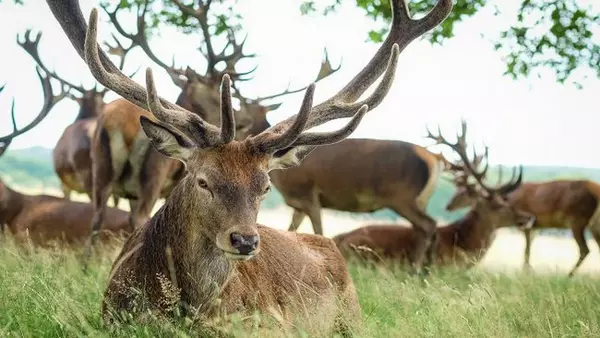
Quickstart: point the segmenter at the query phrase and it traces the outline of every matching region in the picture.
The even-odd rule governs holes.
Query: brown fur
[[[229,313],[240,311],[249,313],[256,309],[266,313],[274,311],[291,323],[328,330],[339,324],[339,319],[351,327],[360,323],[360,311],[352,282],[345,268],[343,259],[331,240],[322,237],[285,232],[254,224],[260,201],[269,185],[266,169],[268,157],[253,153],[246,143],[234,142],[210,151],[199,150],[188,162],[190,172],[173,191],[166,203],[150,221],[136,230],[126,243],[112,270],[103,305],[104,316],[109,318],[113,314],[111,309],[133,311],[134,304],[155,310],[166,311],[162,306],[167,303],[159,276],[172,276],[165,248],[170,247],[175,269],[173,282],[180,290],[180,299],[189,311],[198,310],[205,315],[214,315],[220,312]],[[260,235],[260,244],[253,258],[247,261],[228,260],[227,252],[236,252],[227,239],[232,232]],[[198,186],[199,178],[208,182],[210,191]],[[142,290],[141,298],[134,299],[131,288]]]
[[[34,245],[47,246],[57,242],[61,245],[76,246],[84,244],[90,234],[89,224],[93,214],[92,204],[76,202],[53,196],[43,195],[27,195],[13,190],[0,181],[0,224],[5,224],[18,241],[25,241],[30,240]],[[128,216],[126,212],[115,208],[108,208],[106,216],[104,230],[101,236],[103,242],[115,237],[120,237],[127,234],[127,222]]]
[[[530,214],[519,211],[500,198],[485,198],[481,197],[471,211],[461,219],[448,225],[437,228],[438,237],[435,261],[436,265],[455,265],[465,267],[471,267],[482,259],[493,242],[494,234],[496,228],[513,224],[525,225],[532,219]],[[403,264],[412,264],[414,260],[418,235],[414,229],[395,225],[373,225],[360,228],[348,233],[339,235],[333,239],[346,258],[362,257],[367,260],[378,261],[382,258],[386,261]],[[361,246],[368,248],[368,250],[357,248]]]
[[[394,21],[388,37],[367,65],[338,93],[320,105],[313,106],[314,84],[308,87],[299,112],[274,126],[273,130],[240,142],[234,140],[235,122],[231,99],[231,76],[227,74],[222,76],[220,107],[222,126],[210,125],[195,114],[158,97],[151,70],[147,69],[145,89],[120,72],[97,47],[98,11],[92,10],[87,28],[77,1],[48,1],[49,7],[96,79],[139,107],[148,107],[162,123],[157,123],[145,117],[140,118],[141,126],[157,152],[186,163],[186,173],[158,213],[134,232],[125,245],[122,253],[113,266],[103,307],[104,317],[110,317],[112,307],[117,312],[126,311],[136,318],[153,308],[166,314],[182,306],[193,314],[213,316],[217,298],[225,313],[259,310],[266,313],[272,308],[283,315],[283,320],[298,321],[319,333],[361,325],[361,314],[355,291],[342,257],[332,241],[313,235],[299,235],[257,226],[256,221],[260,203],[269,190],[269,171],[299,164],[308,153],[317,146],[341,141],[353,132],[367,112],[380,104],[392,85],[399,54],[410,42],[439,24],[451,11],[452,1],[440,0],[428,16],[412,22],[405,1],[393,2]],[[337,131],[316,134],[302,132],[326,122],[351,116],[350,121]],[[362,102],[357,100],[381,77],[377,90]],[[170,280],[171,292],[164,293],[165,279]],[[108,139],[105,133],[97,133],[98,139]],[[94,157],[94,163],[103,163]]]
[[[100,114],[104,106],[103,96],[105,92],[98,92],[94,90],[89,90],[80,98],[76,99],[80,106],[80,111],[75,121],[65,129],[54,148],[53,153],[53,161],[55,170],[61,182],[61,185],[65,198],[70,199],[71,192],[86,193],[92,200],[92,175],[91,150],[92,136],[96,127],[96,119]]]
[[[545,182],[530,182],[522,184],[518,189],[508,195],[509,202],[515,207],[521,210],[536,215],[536,220],[532,228],[524,231],[526,242],[524,265],[529,268],[532,237],[531,230],[550,228],[571,228],[575,240],[579,248],[580,256],[570,273],[571,276],[581,264],[589,253],[589,249],[584,236],[586,227],[591,231],[594,238],[600,247],[600,220],[597,215],[593,217],[597,211],[600,198],[600,185],[592,181],[584,180],[556,180]],[[450,212],[472,204],[472,197],[463,187],[457,191],[446,207]]]

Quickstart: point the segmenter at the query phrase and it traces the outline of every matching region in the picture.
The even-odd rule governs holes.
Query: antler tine
[[[94,8],[91,12],[84,47],[86,61],[92,74],[100,83],[139,107],[150,110],[159,120],[176,128],[197,145],[203,147],[209,146],[218,140],[220,132],[216,127],[202,120],[199,116],[188,111],[159,97],[156,92],[151,70],[147,69],[147,90],[122,73],[109,59],[104,64],[101,59],[101,55],[105,55],[99,48],[97,44],[97,29],[98,11]],[[105,65],[111,65],[108,70]]]
[[[15,101],[13,100],[11,108],[11,115],[13,130],[9,135],[0,137],[0,148],[2,148],[1,152],[3,153],[14,138],[30,130],[39,124],[48,114],[55,105],[67,96],[67,94],[62,85],[60,94],[55,95],[50,80],[51,75],[42,75],[43,69],[40,67],[36,67],[36,71],[42,85],[44,100],[42,108],[34,120],[24,127],[20,129],[16,125]]]
[[[200,1],[197,8],[183,4],[180,0],[171,0],[183,13],[197,19],[201,29],[205,45],[203,53],[207,61],[207,65],[206,74],[213,79],[221,77],[225,73],[229,74],[233,81],[246,81],[243,77],[254,72],[256,68],[246,72],[241,73],[235,71],[235,64],[243,58],[252,58],[256,56],[255,54],[244,54],[243,49],[246,39],[245,37],[242,42],[238,44],[236,40],[235,35],[232,31],[228,31],[228,42],[220,53],[216,53],[211,39],[212,35],[209,29],[208,18],[208,14],[212,1],[210,0],[204,1]],[[226,62],[226,72],[218,71],[215,66],[221,62]],[[226,50],[232,45],[232,52],[227,54]]]
[[[507,194],[513,191],[519,187],[521,185],[523,177],[523,166],[521,165],[519,166],[518,175],[515,181],[516,168],[513,167],[513,169],[510,181],[504,185],[499,186],[498,188],[494,189],[494,192],[499,194],[502,195]]]
[[[397,50],[392,55],[399,53],[415,39],[436,26],[446,18],[452,9],[452,0],[439,0],[433,9],[423,18],[416,20],[410,18],[405,0],[392,0],[391,4],[393,16],[391,29],[386,39],[370,62],[340,91],[329,99],[314,107],[307,125],[308,129],[335,119],[352,116],[365,103],[371,111],[379,105],[388,92],[392,82],[396,64],[385,61],[392,59],[388,54],[390,50]],[[384,75],[380,85],[371,96],[360,102],[356,102],[366,91],[383,73]]]
[[[18,33],[16,39],[18,45],[22,47],[33,59],[36,62],[37,66],[43,70],[49,76],[60,82],[62,87],[68,87],[77,91],[83,94],[87,91],[83,86],[79,86],[72,83],[62,78],[55,72],[50,71],[43,63],[39,54],[39,43],[42,36],[42,32],[38,32],[33,40],[31,38],[31,29],[27,29],[24,34],[24,39],[22,43]]]
[[[234,139],[235,135],[235,125],[234,112],[232,104],[231,95],[231,80],[229,75],[225,74],[222,79],[221,86],[221,130],[220,135],[222,143],[229,143]]]
[[[177,86],[182,87],[182,83],[177,76],[185,76],[185,72],[182,70],[168,65],[162,61],[154,54],[149,45],[146,35],[146,27],[145,16],[148,10],[149,1],[146,0],[141,8],[138,7],[136,23],[137,32],[134,34],[126,32],[125,30],[119,22],[117,18],[117,12],[121,9],[119,4],[111,13],[106,5],[101,6],[109,17],[111,22],[119,34],[130,40],[131,44],[127,51],[139,46],[152,61],[167,71],[172,80]]]

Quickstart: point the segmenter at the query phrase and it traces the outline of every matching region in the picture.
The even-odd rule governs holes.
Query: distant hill
[[[0,176],[10,184],[22,187],[33,188],[41,186],[59,188],[59,182],[55,174],[52,162],[52,149],[41,147],[32,147],[32,148],[8,150],[6,154],[0,158]],[[551,166],[524,166],[524,179],[528,181],[542,181],[563,178],[575,179],[584,178],[600,181],[600,169]],[[435,218],[449,220],[453,220],[463,215],[465,211],[449,213],[444,210],[446,204],[454,192],[453,184],[441,179],[428,207],[428,213]],[[263,208],[274,208],[283,205],[283,199],[278,190],[274,189],[263,203]],[[368,214],[354,214],[353,217],[378,218],[394,220],[398,218],[396,214],[389,210],[382,210],[377,212]],[[497,171],[490,169],[490,181],[495,183]],[[509,171],[505,170],[505,179],[508,179]]]

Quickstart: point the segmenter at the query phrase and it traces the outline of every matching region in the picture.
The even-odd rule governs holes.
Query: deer
[[[158,198],[165,198],[171,193],[172,189],[183,176],[185,168],[181,162],[165,156],[150,146],[150,141],[143,132],[139,120],[140,116],[150,116],[148,112],[120,98],[106,106],[98,120],[98,124],[92,141],[91,157],[93,161],[92,170],[93,202],[96,212],[91,224],[92,234],[86,256],[90,257],[95,241],[95,237],[102,225],[107,200],[110,193],[128,199],[130,206],[130,231],[147,221]],[[244,72],[236,72],[235,63],[244,58],[252,58],[252,54],[243,54],[244,41],[238,44],[233,33],[229,35],[228,41],[222,52],[215,53],[205,21],[210,8],[210,1],[202,5],[202,15],[196,14],[202,28],[207,52],[205,56],[208,61],[206,75],[200,75],[189,67],[184,70],[167,65],[154,54],[149,45],[146,35],[145,16],[148,10],[148,0],[138,8],[136,24],[137,33],[128,33],[118,21],[119,5],[113,11],[105,10],[118,33],[132,42],[128,50],[139,46],[152,61],[167,71],[174,83],[182,89],[175,104],[195,113],[209,123],[216,125],[219,121],[218,108],[219,96],[216,78],[225,73],[229,74],[232,79],[243,80]],[[240,140],[245,138],[252,125],[252,119],[244,109],[235,113],[236,123],[236,138]],[[214,67],[224,61],[228,67],[223,71],[219,71]],[[273,98],[299,91],[298,90],[280,93],[269,98]],[[234,50],[230,53],[225,53],[228,46]],[[182,11],[189,11],[188,7],[182,5]]]
[[[585,229],[589,229],[595,241],[600,247],[600,184],[590,180],[553,180],[542,182],[526,182],[507,195],[508,202],[516,208],[535,215],[536,219],[531,228],[522,229],[525,238],[524,267],[527,271],[531,269],[530,258],[533,230],[553,228],[570,228],[579,249],[579,258],[568,274],[571,278],[584,261],[589,252],[589,248],[585,239]],[[457,180],[457,190],[446,206],[446,210],[453,211],[471,206],[475,200],[465,180]]]
[[[37,246],[49,247],[53,244],[74,247],[82,245],[90,233],[89,223],[94,213],[90,204],[71,201],[59,197],[47,195],[28,195],[12,189],[0,179],[0,224],[3,234],[6,226],[18,243],[30,243]],[[37,67],[37,72],[41,82],[44,94],[44,103],[42,108],[35,119],[23,128],[18,128],[16,123],[14,101],[11,112],[13,131],[8,135],[0,137],[0,156],[4,153],[14,138],[25,133],[33,128],[47,116],[54,106],[68,95],[66,86],[59,94],[55,95],[50,80],[51,74],[43,75],[44,71]],[[129,214],[118,209],[110,208],[107,212],[106,226],[100,237],[106,243],[116,238],[120,238],[128,233],[126,228]]]
[[[140,124],[156,150],[185,164],[186,171],[160,209],[143,226],[137,227],[125,243],[111,270],[101,310],[104,321],[119,320],[119,313],[125,312],[136,318],[149,311],[173,316],[173,308],[208,318],[242,312],[275,312],[282,323],[302,323],[319,332],[351,331],[362,322],[357,296],[343,258],[332,240],[322,236],[284,231],[256,224],[260,203],[270,188],[268,171],[298,165],[306,155],[320,145],[338,142],[347,137],[355,130],[366,113],[379,105],[392,85],[399,54],[413,40],[440,24],[451,13],[452,0],[440,0],[427,15],[419,19],[411,19],[405,1],[392,1],[393,19],[388,36],[368,64],[337,93],[323,102],[313,106],[314,83],[307,88],[299,111],[257,135],[235,141],[236,128],[231,96],[231,79],[227,73],[222,76],[220,95],[220,126],[210,124],[197,115],[158,96],[151,69],[146,71],[146,89],[123,74],[97,46],[98,10],[92,9],[87,26],[77,0],[46,0],[53,14],[77,51],[98,81],[142,109],[148,109],[154,118],[141,115]],[[328,132],[309,132],[311,128],[340,118],[351,118],[341,129]],[[179,296],[177,301],[164,301],[159,278],[170,280]],[[372,94],[362,100],[358,99],[381,77]]]
[[[53,149],[53,164],[60,181],[64,198],[70,199],[72,191],[87,194],[92,201],[92,178],[90,149],[92,137],[96,126],[96,119],[101,113],[105,106],[104,97],[108,91],[107,89],[98,90],[97,85],[91,89],[87,89],[81,85],[76,85],[60,76],[54,71],[50,71],[43,62],[39,53],[39,46],[42,36],[42,32],[38,32],[32,40],[31,35],[32,31],[29,29],[24,32],[23,42],[17,34],[17,43],[30,55],[37,65],[65,88],[69,88],[67,96],[79,105],[79,111],[73,123],[66,128]],[[125,49],[115,36],[116,46],[105,43],[108,48],[110,54],[117,55],[121,58],[119,68],[123,69],[125,58],[130,49]],[[114,206],[118,205],[119,199],[116,195],[113,195]],[[75,93],[81,94],[78,97]]]
[[[451,143],[444,138],[441,133],[437,136],[429,135],[440,143],[449,147],[460,157],[463,165],[452,163],[454,169],[461,167],[464,171],[454,173],[463,179],[474,178],[476,182],[468,185],[474,201],[468,213],[459,220],[437,228],[437,239],[434,262],[436,266],[452,266],[469,268],[481,261],[493,242],[496,229],[510,224],[516,224],[523,228],[530,227],[535,220],[535,216],[514,207],[507,200],[507,194],[518,189],[522,182],[522,165],[516,178],[514,174],[509,182],[496,187],[489,186],[485,181],[488,165],[481,169],[478,163],[487,158],[487,150],[484,158],[478,158],[476,153],[474,159],[469,159],[466,149],[466,124],[463,123],[462,133],[457,135],[457,143]],[[399,265],[411,264],[418,256],[418,236],[415,230],[408,227],[396,225],[366,225],[353,231],[335,236],[333,239],[347,261],[358,258],[358,261],[384,263],[390,262]]]

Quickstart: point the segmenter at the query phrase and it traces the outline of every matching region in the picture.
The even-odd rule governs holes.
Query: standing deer
[[[435,261],[437,265],[454,265],[470,267],[480,261],[492,244],[495,231],[498,227],[514,224],[524,227],[529,227],[535,219],[531,214],[521,211],[510,205],[506,199],[506,195],[520,186],[522,179],[522,167],[516,180],[513,176],[510,182],[495,188],[489,187],[484,181],[487,170],[487,166],[482,170],[478,170],[478,164],[481,160],[476,155],[474,159],[468,159],[465,145],[466,129],[463,129],[462,135],[458,135],[458,141],[454,144],[449,142],[440,135],[434,138],[443,144],[450,146],[460,157],[465,169],[461,176],[464,179],[472,177],[476,180],[476,184],[468,185],[474,201],[468,214],[453,223],[437,228],[438,236],[435,252]],[[371,225],[360,228],[348,233],[339,235],[333,238],[345,258],[358,257],[368,260],[377,261],[381,259],[403,264],[412,263],[418,256],[418,235],[414,229],[395,225]]]
[[[90,235],[89,223],[93,214],[92,206],[87,203],[74,202],[53,196],[43,195],[29,195],[20,193],[12,189],[0,179],[0,225],[3,233],[6,225],[18,242],[29,240],[35,245],[46,246],[54,242],[73,245],[80,244]],[[44,94],[44,104],[36,118],[29,124],[23,128],[19,129],[16,124],[14,104],[11,112],[13,131],[8,135],[0,137],[0,157],[14,138],[33,128],[46,117],[53,106],[68,95],[64,89],[59,95],[54,95],[50,80],[52,74],[42,75],[43,69],[37,68],[38,75],[42,83]],[[102,240],[107,240],[117,235],[123,234],[126,228],[128,218],[127,213],[118,209],[110,208],[107,213],[106,228],[102,235]]]
[[[449,0],[440,0],[429,14],[418,20],[411,19],[405,1],[394,1],[392,26],[388,36],[373,58],[346,86],[331,98],[313,107],[314,84],[308,87],[299,112],[257,135],[240,141],[235,140],[235,123],[230,91],[230,77],[225,73],[221,86],[221,119],[220,128],[205,121],[198,115],[158,97],[151,70],[147,70],[146,89],[122,74],[97,45],[97,10],[92,10],[86,34],[86,23],[76,0],[47,0],[50,8],[81,57],[85,59],[94,77],[101,83],[141,108],[149,108],[156,121],[142,115],[139,122],[155,149],[163,154],[186,164],[186,172],[158,212],[143,226],[136,228],[125,244],[111,271],[102,309],[105,320],[125,310],[137,316],[150,310],[169,313],[174,306],[186,312],[209,316],[239,312],[274,312],[286,322],[300,322],[319,332],[361,325],[361,316],[355,290],[342,257],[331,240],[320,236],[282,231],[255,224],[261,200],[269,190],[269,170],[293,167],[317,146],[341,141],[354,130],[368,110],[377,107],[389,91],[393,80],[399,53],[413,40],[441,23],[450,12],[453,3]],[[321,133],[303,131],[333,120],[352,117],[348,124],[336,131]],[[160,285],[164,279],[169,280],[180,297],[174,301],[165,298]],[[361,101],[357,100],[381,76],[381,80],[372,95]]]
[[[96,127],[96,119],[101,113],[105,106],[104,97],[108,90],[86,89],[82,86],[77,86],[61,77],[56,72],[52,72],[44,65],[39,54],[39,43],[42,36],[41,31],[31,40],[31,30],[26,30],[23,41],[17,35],[17,42],[34,60],[38,66],[68,90],[68,97],[77,102],[80,108],[74,122],[65,129],[54,148],[53,153],[53,161],[55,170],[61,182],[61,187],[65,198],[69,200],[72,191],[87,194],[92,199],[92,168],[90,152],[92,136]],[[106,44],[109,48],[109,53],[119,55],[121,59],[119,69],[123,68],[126,56],[130,49],[126,49],[115,39],[117,43],[116,47]],[[118,197],[114,195],[114,205],[118,206]],[[82,96],[77,96],[73,93],[78,93]]]
[[[532,227],[523,230],[525,237],[524,267],[530,269],[530,257],[532,238],[532,230],[552,228],[570,228],[579,249],[579,259],[568,274],[572,277],[589,253],[589,248],[585,239],[585,228],[589,229],[600,247],[600,184],[589,180],[556,180],[544,182],[525,182],[517,189],[511,192],[507,196],[509,203],[520,210],[536,215],[536,220]],[[473,205],[474,196],[465,182],[461,181],[457,183],[457,190],[446,207],[449,212]]]

